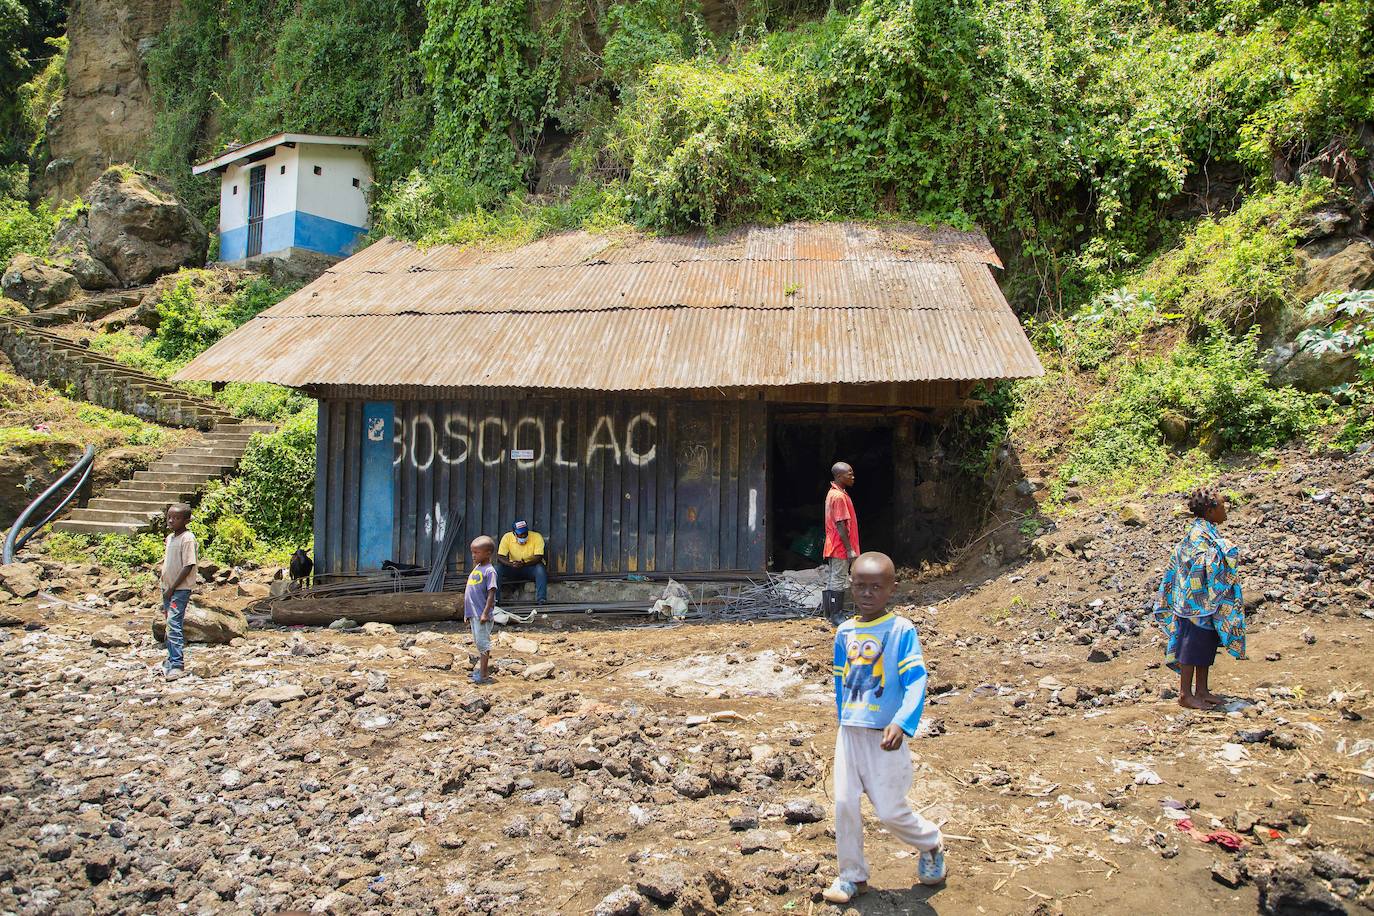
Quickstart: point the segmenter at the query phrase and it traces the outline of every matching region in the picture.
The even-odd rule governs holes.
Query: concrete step
[[[230,457],[218,457],[197,455],[192,457],[178,456],[155,461],[147,467],[149,471],[169,472],[174,475],[184,471],[199,474],[224,474],[224,471],[231,470],[239,463]]]
[[[53,523],[54,530],[95,535],[104,534],[117,534],[132,535],[146,529],[148,525],[131,522],[111,521],[81,521],[69,519],[64,519]]]
[[[146,471],[142,470],[135,473],[133,480],[137,482],[161,482],[197,486],[201,485],[210,480],[218,478],[223,475],[215,473],[173,472]]]
[[[86,508],[134,513],[154,512],[160,514],[165,511],[166,505],[157,500],[147,498],[135,499],[119,499],[107,496],[100,496],[92,499]]]
[[[68,517],[70,521],[128,522],[143,525],[155,520],[162,515],[162,510],[156,509],[147,509],[140,511],[116,510],[95,508],[89,507],[79,508],[71,511]]]
[[[181,455],[191,459],[197,458],[222,459],[236,461],[242,456],[244,449],[240,448],[209,446],[187,446],[166,455],[163,460],[174,460]]]
[[[170,502],[186,497],[197,491],[199,487],[177,482],[155,481],[125,480],[116,487],[106,491],[103,495],[113,498],[124,499],[165,499]]]

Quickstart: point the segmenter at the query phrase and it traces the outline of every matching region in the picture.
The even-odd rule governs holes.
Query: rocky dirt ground
[[[39,564],[46,593],[3,607],[0,746],[0,911],[23,913],[247,912],[840,913],[817,894],[835,873],[827,788],[834,727],[828,671],[831,631],[818,619],[750,625],[602,625],[561,620],[501,634],[495,685],[471,685],[466,634],[452,625],[355,630],[257,630],[229,645],[191,648],[189,679],[162,682],[146,598],[92,569]],[[870,823],[873,890],[853,905],[859,913],[1343,913],[1374,909],[1374,701],[1373,623],[1374,465],[1368,453],[1347,458],[1292,453],[1268,465],[1237,468],[1223,480],[1238,502],[1227,532],[1244,547],[1251,659],[1219,662],[1212,686],[1232,699],[1228,712],[1181,710],[1147,609],[1155,579],[1186,523],[1166,496],[1110,514],[1084,510],[1038,541],[1035,560],[904,586],[900,610],[918,623],[931,673],[931,697],[921,735],[910,745],[918,766],[912,801],[948,833],[950,880],[942,889],[915,886],[915,858]],[[221,574],[209,597],[246,602],[263,589]]]

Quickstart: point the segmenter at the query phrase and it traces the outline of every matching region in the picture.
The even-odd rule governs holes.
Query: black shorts
[[[1202,619],[1201,624],[1183,617],[1176,617],[1179,630],[1177,657],[1178,665],[1189,666],[1211,666],[1215,662],[1217,650],[1220,644],[1220,636],[1213,625],[1210,617]]]

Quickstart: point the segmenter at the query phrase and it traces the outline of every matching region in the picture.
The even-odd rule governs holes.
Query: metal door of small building
[[[257,165],[250,170],[246,256],[250,257],[261,254],[262,248],[265,189],[265,165]]]

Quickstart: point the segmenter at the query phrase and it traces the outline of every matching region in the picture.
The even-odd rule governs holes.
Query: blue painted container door
[[[393,431],[394,405],[390,402],[366,402],[363,410],[359,522],[358,533],[358,569],[380,569],[384,561],[391,558],[394,514]]]

